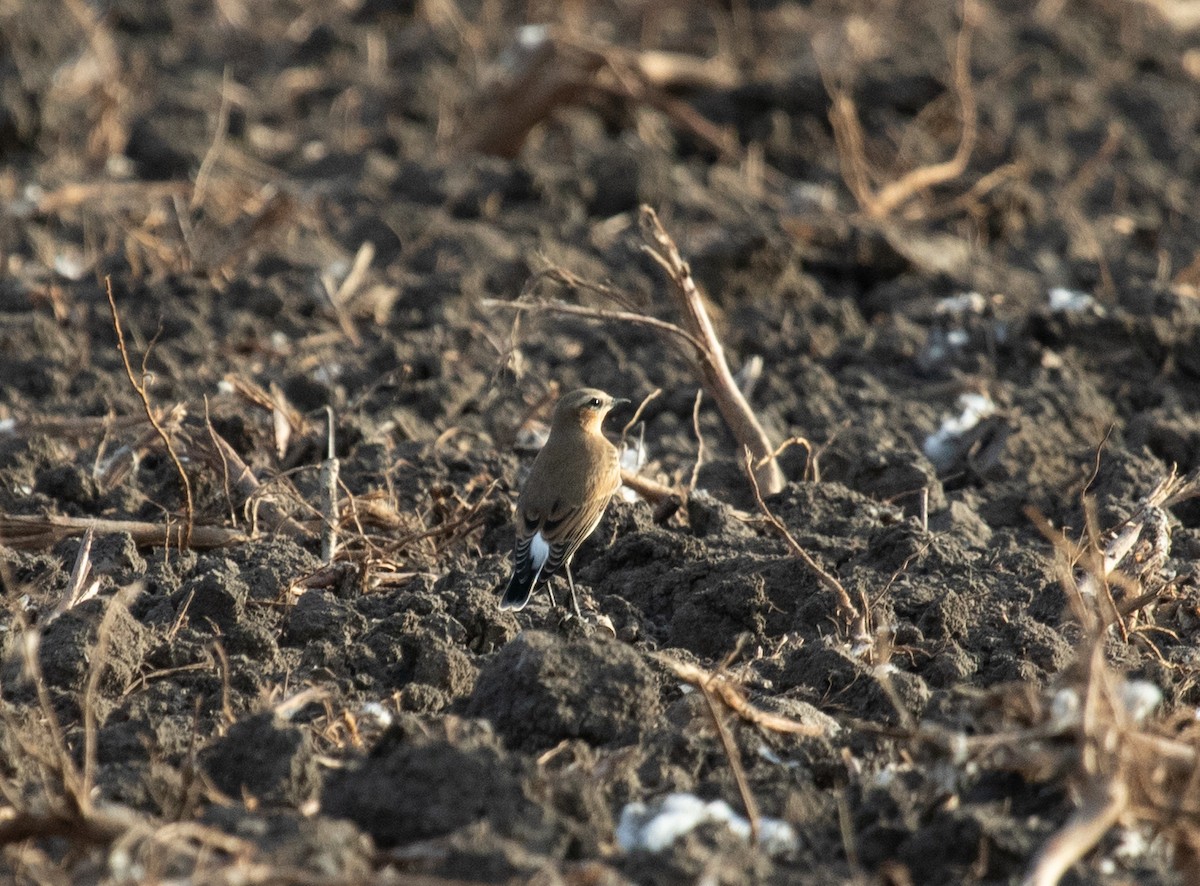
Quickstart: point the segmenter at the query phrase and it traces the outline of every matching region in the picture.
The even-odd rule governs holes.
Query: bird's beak
[[[610,409],[622,405],[626,405],[631,403],[630,399],[624,398],[612,398],[610,405]]]

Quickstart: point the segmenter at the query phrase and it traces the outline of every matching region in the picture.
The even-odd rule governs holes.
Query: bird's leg
[[[552,578],[547,581],[545,585],[546,589],[551,601],[552,607],[556,607],[557,605],[553,591],[552,586],[553,580]]]
[[[584,618],[578,603],[574,586],[573,579],[569,561],[565,567],[571,598],[572,605],[575,616],[584,622]]]

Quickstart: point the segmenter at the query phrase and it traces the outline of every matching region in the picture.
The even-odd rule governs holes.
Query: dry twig
[[[95,780],[97,760],[97,733],[96,698],[107,659],[114,622],[119,613],[125,610],[142,589],[141,584],[135,584],[120,589],[108,602],[104,615],[99,626],[90,656],[88,676],[83,695],[82,708],[84,723],[84,745],[82,783],[82,793],[90,798]]]
[[[178,524],[71,517],[54,515],[32,517],[20,515],[0,514],[0,536],[6,546],[19,550],[34,550],[48,548],[65,538],[84,534],[88,530],[101,534],[128,533],[139,547],[169,546],[181,549],[189,545],[194,550],[208,549],[245,542],[249,538],[244,532],[223,527],[198,525],[194,527],[190,539],[185,539],[184,528]]]
[[[139,383],[134,374],[126,347],[124,336],[112,289],[111,277],[105,277],[106,293],[112,316],[113,326],[116,333],[118,346],[129,382],[142,403],[147,418],[162,440],[179,476],[184,493],[186,513],[186,524],[184,538],[185,546],[189,546],[194,524],[194,507],[190,481],[175,450],[171,439],[157,419],[150,404],[144,383]],[[143,378],[145,375],[145,358],[143,364]]]
[[[700,411],[703,389],[698,389],[695,398],[692,417],[694,433],[697,441],[697,449],[696,458],[688,484],[687,489],[689,495],[695,490],[699,477],[699,473],[704,461],[706,450],[703,436],[700,425]]]
[[[511,301],[496,299],[483,299],[480,304],[485,308],[537,313],[544,312],[607,322],[621,322],[650,327],[661,333],[680,339],[699,352],[703,350],[703,344],[696,338],[677,325],[650,316],[629,311],[619,311],[571,304],[557,300],[524,300]]]
[[[690,269],[673,240],[662,225],[653,209],[644,205],[640,212],[641,229],[648,243],[642,249],[665,270],[672,285],[668,289],[682,318],[689,338],[702,343],[695,350],[696,365],[706,390],[713,398],[736,440],[753,455],[757,463],[753,470],[757,484],[769,494],[778,493],[785,484],[782,472],[773,456],[774,450],[766,433],[733,378],[720,343]]]
[[[333,563],[338,547],[339,505],[337,493],[338,489],[339,462],[335,454],[334,419],[332,408],[327,407],[327,455],[321,466],[319,480],[321,492],[322,532],[322,559],[327,564]]]
[[[622,483],[646,500],[653,504],[658,504],[671,500],[682,500],[679,491],[673,487],[657,482],[635,472],[623,468],[621,472]]]
[[[307,529],[295,521],[275,503],[263,495],[263,486],[233,447],[210,426],[207,430],[207,445],[201,442],[198,436],[190,436],[185,438],[190,454],[203,460],[214,470],[222,471],[237,498],[235,505],[249,507],[252,502],[256,508],[255,514],[268,532],[273,533],[278,532],[291,537],[306,537],[309,533]]]
[[[1130,686],[1105,660],[1105,638],[1111,625],[1124,627],[1121,614],[1108,591],[1109,582],[1118,577],[1117,567],[1148,541],[1141,535],[1156,535],[1147,542],[1151,552],[1140,559],[1154,569],[1168,553],[1169,535],[1144,531],[1163,525],[1160,509],[1200,493],[1197,472],[1181,478],[1173,473],[1147,495],[1131,519],[1103,538],[1096,531],[1089,507],[1086,545],[1076,546],[1035,515],[1038,525],[1055,546],[1071,611],[1085,632],[1076,666],[1080,678],[1066,690],[1078,698],[1078,713],[1067,722],[1075,740],[1067,767],[1073,769],[1081,801],[1076,811],[1039,852],[1023,882],[1028,886],[1053,886],[1122,819],[1142,820],[1167,833],[1186,857],[1192,855],[1200,825],[1200,737],[1194,721],[1182,730],[1165,732],[1129,699]],[[1023,743],[1015,753],[1017,760],[1030,752]]]
[[[830,114],[844,179],[862,209],[872,218],[885,218],[916,195],[933,187],[956,179],[963,175],[977,140],[978,131],[976,102],[970,75],[970,42],[977,14],[968,0],[964,5],[962,26],[958,35],[954,57],[953,83],[960,110],[961,130],[960,140],[953,156],[947,161],[916,168],[876,192],[871,181],[873,176],[866,158],[865,137],[853,101],[846,90],[825,78],[832,103]]]
[[[865,599],[861,610],[854,605],[840,581],[818,564],[796,540],[781,520],[772,512],[763,499],[753,468],[753,458],[748,450],[745,456],[745,466],[758,507],[768,522],[785,542],[793,553],[802,560],[817,577],[821,584],[836,595],[839,611],[855,626],[855,637],[865,642],[869,637],[866,620],[869,610]]]
[[[777,714],[762,710],[748,702],[739,684],[721,672],[711,672],[665,654],[659,654],[655,657],[678,678],[697,687],[705,686],[726,706],[747,722],[769,731],[808,737],[821,737],[827,735],[826,730]]]

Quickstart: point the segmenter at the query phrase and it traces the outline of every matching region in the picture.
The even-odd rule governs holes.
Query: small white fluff
[[[1105,316],[1105,309],[1090,294],[1061,287],[1055,287],[1049,290],[1048,299],[1050,310],[1055,313],[1073,313],[1092,312],[1099,316]]]
[[[637,801],[627,804],[622,811],[617,829],[617,840],[622,850],[627,852],[639,849],[660,852],[668,848],[678,839],[703,824],[711,822],[725,825],[742,839],[748,841],[750,837],[750,825],[748,820],[737,814],[723,801],[706,802],[691,794],[673,792],[652,805]],[[760,843],[769,854],[776,855],[793,851],[797,846],[797,837],[789,824],[779,819],[764,816],[760,821]]]
[[[1162,690],[1151,682],[1143,680],[1124,680],[1119,687],[1119,699],[1127,714],[1136,724],[1144,723],[1161,705],[1163,698]],[[1065,687],[1060,689],[1052,696],[1049,713],[1049,725],[1057,732],[1065,732],[1078,727],[1082,720],[1082,703],[1078,691],[1072,687]]]
[[[969,343],[970,339],[969,335],[966,330],[960,329],[951,329],[946,334],[946,340],[947,344],[956,349],[960,349],[964,347]]]
[[[1143,680],[1128,680],[1122,684],[1120,694],[1121,700],[1128,714],[1134,722],[1141,724],[1158,709],[1163,700],[1163,693],[1161,689],[1151,682]]]
[[[626,445],[621,453],[620,462],[622,468],[632,471],[637,471],[642,468],[648,460],[644,444],[644,440],[639,439],[636,445],[632,446]]]
[[[626,444],[622,449],[620,456],[620,464],[622,469],[636,473],[647,463],[648,458],[645,446],[644,433],[639,435],[637,442],[633,445]],[[635,491],[626,486],[622,485],[619,492],[623,501],[631,502],[637,501],[640,497]]]
[[[549,28],[543,24],[528,24],[518,28],[516,32],[516,41],[523,50],[533,50],[538,48],[549,39]]]
[[[1079,724],[1081,715],[1080,711],[1081,705],[1078,692],[1070,687],[1061,688],[1052,696],[1049,711],[1049,726],[1056,733],[1066,732]]]
[[[949,415],[944,418],[938,430],[926,438],[923,444],[923,450],[926,456],[940,469],[953,459],[956,450],[952,444],[955,439],[973,428],[983,419],[993,414],[996,408],[995,404],[986,394],[966,393],[959,396],[957,403],[961,411],[958,416]]]
[[[969,313],[981,314],[987,306],[987,301],[984,296],[975,291],[969,291],[940,299],[935,306],[935,313],[945,315],[961,315]]]
[[[81,253],[73,250],[60,252],[56,254],[53,261],[54,269],[57,273],[68,280],[77,281],[83,278],[90,266]]]
[[[372,701],[364,704],[359,711],[359,720],[372,720],[380,726],[385,727],[390,726],[393,720],[392,714],[378,702]]]

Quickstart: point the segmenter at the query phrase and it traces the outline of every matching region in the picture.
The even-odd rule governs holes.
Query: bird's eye
[[[592,398],[588,405],[592,408],[600,408],[602,404],[600,398]]]

